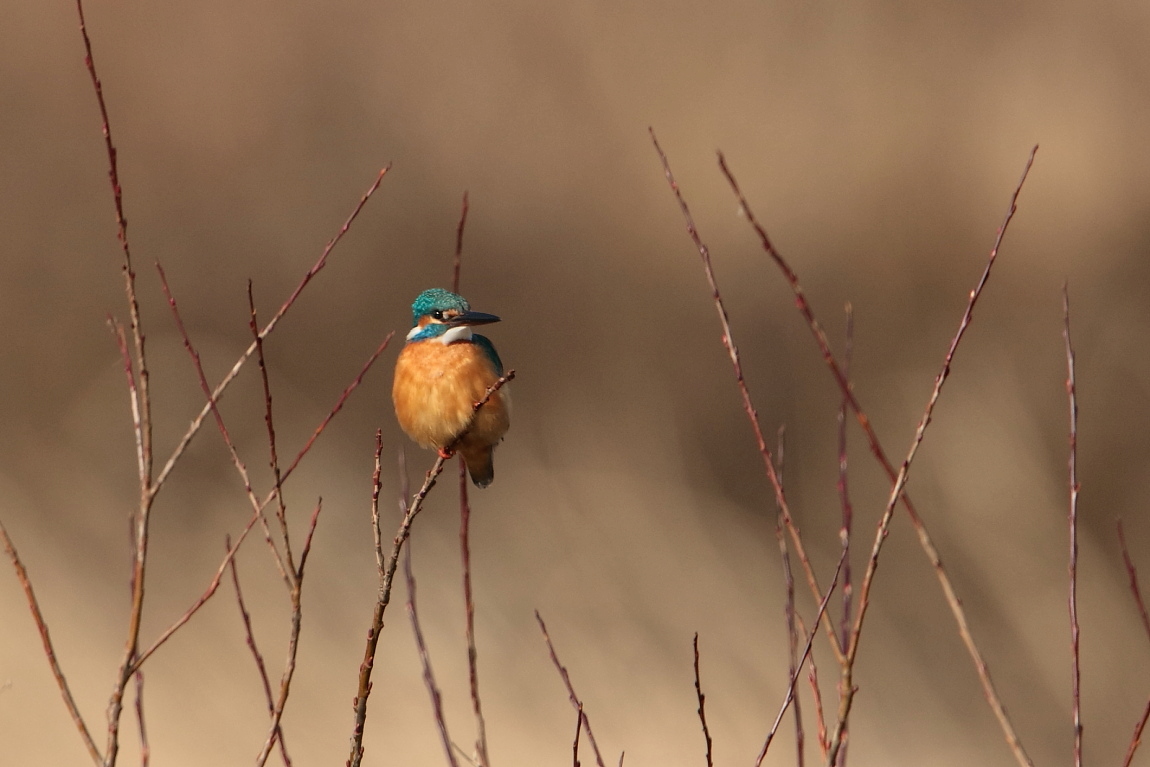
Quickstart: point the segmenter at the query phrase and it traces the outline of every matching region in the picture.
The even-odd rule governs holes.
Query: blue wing
[[[491,341],[483,335],[475,334],[471,340],[481,349],[492,364],[498,376],[502,377],[504,373],[503,365],[497,352]]]

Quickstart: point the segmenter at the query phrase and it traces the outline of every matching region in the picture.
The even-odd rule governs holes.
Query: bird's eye
[[[444,312],[441,310],[434,310],[431,314],[432,318],[438,321],[444,321]]]

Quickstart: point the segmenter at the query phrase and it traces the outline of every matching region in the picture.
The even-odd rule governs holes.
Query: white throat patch
[[[445,345],[461,341],[471,341],[473,334],[470,326],[463,325],[450,328],[438,338],[439,342]]]

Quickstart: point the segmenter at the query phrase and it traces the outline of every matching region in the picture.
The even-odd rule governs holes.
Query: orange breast
[[[442,344],[436,341],[422,341],[407,344],[397,359],[393,388],[393,400],[398,421],[405,432],[424,447],[444,447],[457,437],[471,419],[474,403],[482,399],[487,389],[499,379],[491,363],[479,348],[469,343]],[[504,385],[480,410],[466,440],[469,445],[490,446],[499,442],[509,427],[509,399],[507,389]]]

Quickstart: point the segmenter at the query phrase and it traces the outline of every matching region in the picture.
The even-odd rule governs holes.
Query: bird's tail
[[[475,485],[480,488],[486,488],[494,479],[493,456],[493,446],[481,446],[471,447],[463,446],[460,450],[472,480]]]

